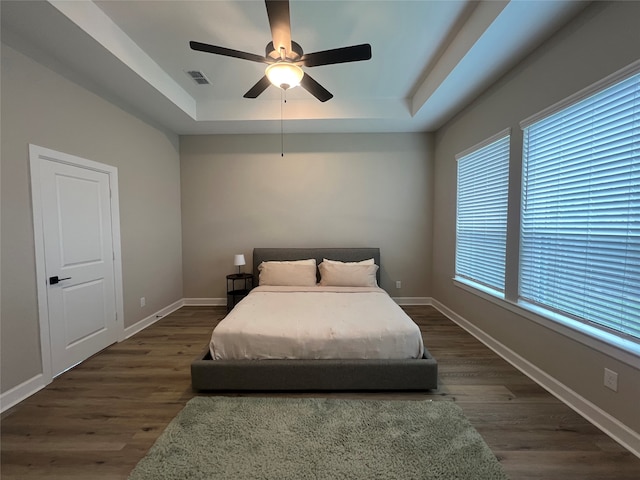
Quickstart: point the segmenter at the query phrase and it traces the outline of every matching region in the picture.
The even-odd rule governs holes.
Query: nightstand
[[[227,282],[227,312],[231,311],[240,300],[246,296],[253,287],[253,275],[248,273],[238,273],[236,274],[231,274],[226,276]]]

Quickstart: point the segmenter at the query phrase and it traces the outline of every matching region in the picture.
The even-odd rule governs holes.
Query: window
[[[509,149],[509,132],[506,131],[457,156],[458,165],[456,243],[456,278],[470,281],[500,292],[504,292],[508,185]]]
[[[640,339],[640,74],[636,73],[605,89],[546,117],[524,125],[522,202],[521,207],[519,292],[520,300],[544,310]]]

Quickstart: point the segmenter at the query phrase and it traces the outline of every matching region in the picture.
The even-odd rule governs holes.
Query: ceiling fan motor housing
[[[286,58],[287,60],[296,61],[302,57],[303,53],[303,49],[297,42],[291,41],[291,51],[287,53]],[[266,52],[265,57],[271,58],[275,60],[280,60],[281,56],[279,52],[274,48],[273,40],[266,45],[265,52]]]

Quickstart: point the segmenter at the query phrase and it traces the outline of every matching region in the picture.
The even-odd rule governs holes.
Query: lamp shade
[[[286,62],[278,62],[267,67],[265,73],[270,82],[275,86],[285,90],[296,87],[303,78],[304,74],[303,70],[298,66],[294,64]]]
[[[234,257],[234,265],[237,266],[244,266],[246,263],[245,258],[243,254],[236,254]]]

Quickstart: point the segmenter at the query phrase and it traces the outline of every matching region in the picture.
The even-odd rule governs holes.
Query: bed
[[[377,336],[366,330],[373,322],[374,314],[369,310],[359,310],[344,317],[343,309],[347,306],[362,307],[374,299],[373,310],[400,309],[385,292],[373,287],[342,288],[333,286],[314,286],[320,279],[319,269],[315,269],[314,285],[301,286],[259,286],[236,306],[228,316],[213,331],[210,342],[204,351],[191,365],[192,388],[196,391],[226,391],[403,390],[429,390],[437,388],[437,364],[423,344],[418,330],[418,341],[410,330],[418,327],[402,312],[412,326],[407,324],[392,327],[396,337],[374,346],[362,340]],[[247,355],[246,343],[251,341],[249,336],[239,335],[226,328],[226,324],[246,324],[257,336],[259,345],[267,344],[269,349],[279,334],[271,331],[276,322],[289,331],[295,330],[295,319],[308,310],[307,299],[315,295],[326,298],[321,307],[312,309],[322,311],[324,316],[338,317],[340,326],[349,323],[349,316],[366,318],[367,322],[358,321],[365,331],[360,333],[356,341],[339,347],[335,325],[329,327],[332,344],[322,340],[323,347],[309,342],[302,349],[296,345],[297,338],[279,346],[285,349],[272,354],[268,349]],[[374,265],[380,265],[380,251],[376,248],[255,248],[253,254],[253,271],[257,283],[260,273],[259,267],[262,262],[283,262],[312,258],[318,266],[325,258],[340,262],[359,262],[373,259]],[[338,308],[327,315],[329,299],[337,296]],[[263,319],[259,312],[268,311],[276,315],[275,319]],[[313,320],[306,323],[312,331],[320,322]],[[375,282],[380,283],[380,270],[375,270]],[[217,343],[223,339],[233,339],[231,344]],[[308,358],[293,358],[303,350],[301,355]],[[334,352],[326,353],[328,344]],[[247,322],[247,315],[255,320]]]

